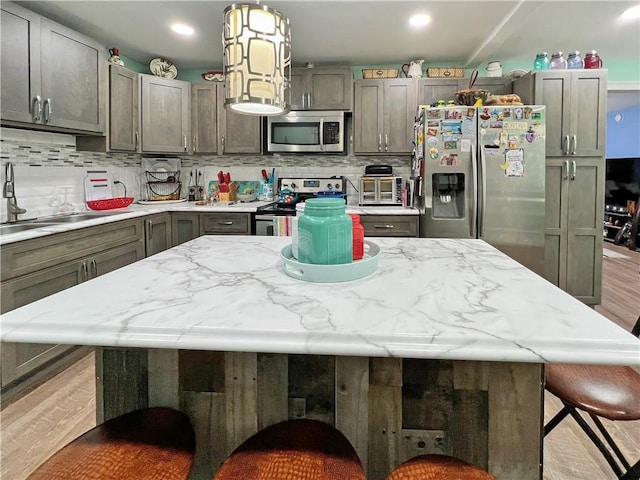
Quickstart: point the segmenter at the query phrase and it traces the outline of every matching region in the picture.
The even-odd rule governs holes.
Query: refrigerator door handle
[[[572,163],[572,171],[570,179],[573,180],[575,180],[576,176],[577,165],[575,160],[574,160],[570,163]]]
[[[564,171],[563,178],[564,180],[568,180],[569,176],[569,161],[567,160],[565,160],[564,165]]]
[[[473,177],[472,182],[474,189],[472,200],[472,213],[470,221],[471,223],[471,238],[480,238],[482,235],[482,230],[484,222],[484,207],[486,200],[485,160],[484,150],[481,144],[479,145],[480,151],[480,166],[478,169],[478,163],[476,159],[475,145],[472,144],[472,173]],[[477,189],[479,175],[481,176],[482,182],[482,201],[481,208],[483,209],[480,219],[478,216],[478,205],[479,199]],[[476,219],[478,220],[476,224]]]

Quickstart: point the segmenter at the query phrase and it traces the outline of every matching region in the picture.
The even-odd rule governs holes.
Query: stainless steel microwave
[[[345,114],[341,111],[293,111],[284,116],[268,117],[267,150],[274,153],[282,152],[297,153],[341,153],[345,151],[344,145],[345,129]]]

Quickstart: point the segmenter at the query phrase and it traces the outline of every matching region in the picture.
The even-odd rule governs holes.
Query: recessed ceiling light
[[[626,10],[625,11],[621,16],[622,19],[629,19],[640,18],[640,5],[633,7]]]
[[[414,26],[423,26],[429,23],[430,23],[431,19],[428,15],[424,14],[416,14],[418,15],[413,15],[409,20],[410,24]]]
[[[175,24],[171,26],[171,28],[174,32],[184,35],[191,35],[194,33],[194,29],[191,27],[187,25],[181,24]]]

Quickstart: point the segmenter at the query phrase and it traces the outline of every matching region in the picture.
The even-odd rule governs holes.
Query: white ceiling
[[[311,61],[319,66],[334,65],[372,65],[401,64],[413,59],[424,58],[426,64],[437,63],[474,68],[491,60],[532,62],[538,51],[597,50],[606,62],[640,59],[640,20],[620,21],[618,17],[625,9],[637,5],[639,1],[593,0],[574,1],[554,0],[390,1],[268,0],[262,3],[279,10],[290,19],[292,27],[292,54],[295,67]],[[183,1],[69,1],[50,0],[16,2],[98,40],[107,46],[119,48],[122,55],[145,64],[158,55],[169,59],[180,69],[219,69],[222,65],[221,35],[223,10],[233,0]],[[434,19],[426,28],[419,30],[408,28],[409,15],[420,12],[427,13]],[[192,25],[197,33],[191,38],[180,37],[169,29],[169,25],[178,21]]]

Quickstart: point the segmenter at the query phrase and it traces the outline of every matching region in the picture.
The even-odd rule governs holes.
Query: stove
[[[346,192],[346,178],[338,176],[331,177],[306,177],[292,178],[288,177],[278,179],[278,193],[285,189],[289,189],[294,193],[298,195],[297,203],[303,202],[310,198],[314,198],[318,192]],[[256,214],[285,215],[295,215],[295,204],[287,205],[283,205],[276,202],[258,208]]]
[[[257,235],[268,236],[274,236],[274,217],[283,216],[295,216],[296,212],[295,205],[308,199],[315,197],[318,192],[346,192],[346,178],[339,176],[333,176],[331,177],[299,177],[295,178],[287,177],[278,179],[278,185],[277,194],[285,189],[289,189],[298,196],[296,203],[289,205],[279,204],[276,202],[257,208],[254,218],[253,232]]]

